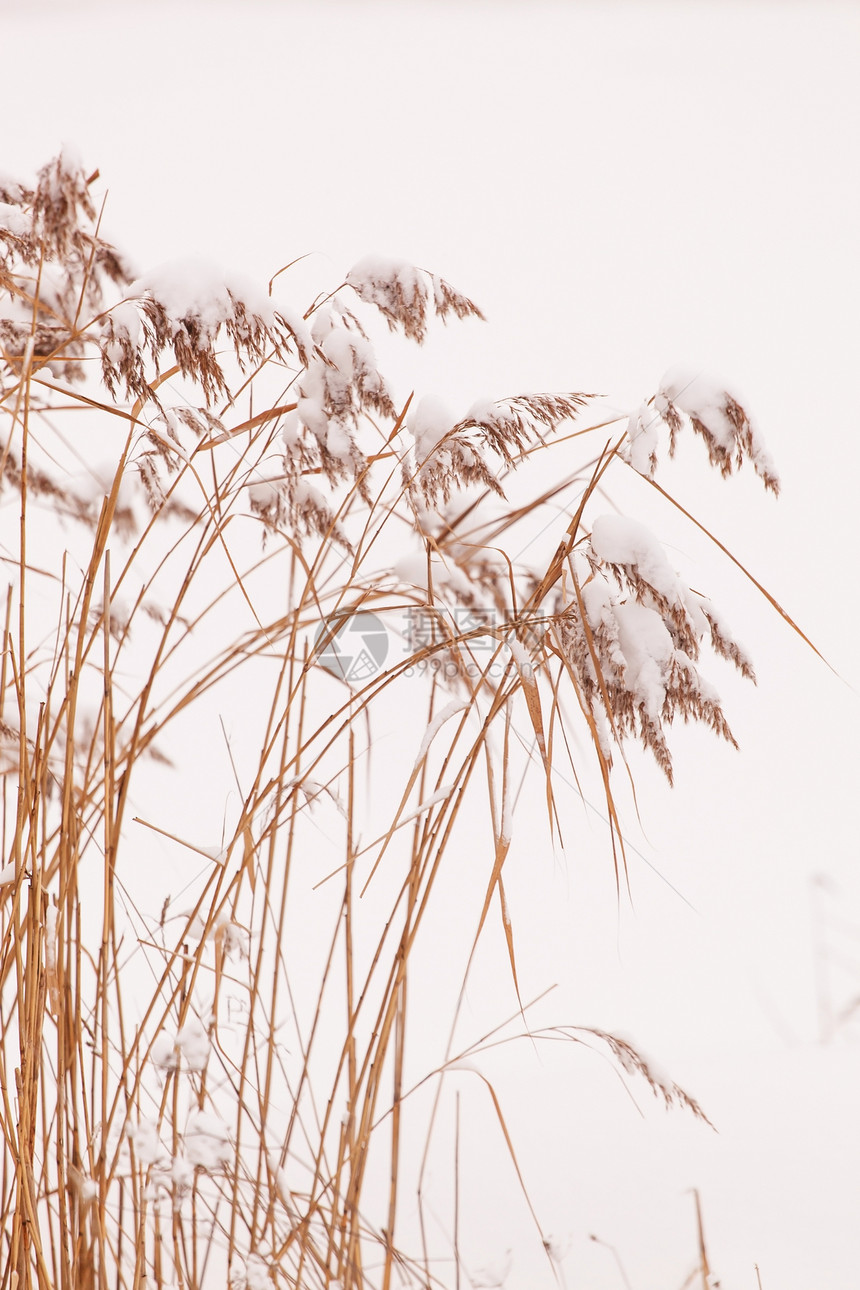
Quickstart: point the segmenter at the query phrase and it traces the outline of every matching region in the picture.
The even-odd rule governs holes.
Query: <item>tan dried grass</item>
[[[9,185],[0,196],[19,215],[0,229],[2,485],[19,500],[1,677],[4,879],[0,891],[1,1290],[230,1284],[343,1287],[439,1284],[420,1193],[446,1072],[504,1042],[597,1044],[664,1101],[705,1117],[692,1097],[657,1077],[629,1043],[605,1032],[569,1027],[513,1030],[532,1005],[520,999],[514,929],[504,886],[514,777],[534,764],[545,782],[548,835],[558,830],[555,777],[564,755],[575,778],[565,691],[589,732],[604,790],[619,892],[627,863],[611,780],[612,750],[637,735],[671,779],[666,729],[677,715],[733,737],[695,669],[702,633],[681,600],[672,601],[635,563],[603,561],[593,549],[585,513],[611,469],[624,469],[618,427],[593,459],[528,502],[484,520],[478,497],[444,508],[469,485],[502,498],[509,473],[581,413],[590,395],[532,395],[503,400],[464,417],[419,461],[404,436],[408,402],[399,412],[370,362],[365,327],[336,292],[298,320],[228,293],[218,328],[191,306],[181,316],[150,287],[117,309],[107,299],[130,284],[124,258],[100,238],[90,176],[62,155],[43,169],[35,186]],[[482,772],[491,809],[484,886],[445,1061],[407,1089],[410,965],[443,869],[455,856],[460,818]],[[134,787],[152,763],[170,765],[176,729],[225,690],[263,710],[257,759],[234,766],[240,804],[217,855],[137,812]],[[409,670],[446,663],[459,705],[402,776],[388,825],[366,842],[357,768],[373,751],[375,712]],[[435,616],[438,633],[339,698],[332,711],[320,710],[318,653],[352,614],[372,610],[384,620],[406,606]],[[344,286],[413,340],[424,340],[432,316],[481,317],[473,302],[433,275],[379,263],[354,270]],[[339,830],[340,861],[313,889],[340,890],[321,938],[314,1008],[303,1018],[289,940],[310,896],[300,869],[316,811],[326,809]],[[660,713],[650,711],[626,671],[609,613],[598,620],[585,603],[599,582],[609,608],[618,596],[660,616],[676,650]],[[458,1052],[453,1039],[471,965],[496,899],[518,1012]],[[135,907],[127,882],[150,834],[203,864],[187,909],[166,898],[157,916]],[[424,1084],[436,1085],[418,1184],[423,1249],[407,1254],[396,1240],[404,1176],[404,1110]],[[518,525],[544,507],[579,496],[545,570],[518,569],[507,546]],[[80,460],[109,428],[114,460],[100,497],[80,487],[60,462],[70,441]],[[405,531],[417,533],[427,555],[427,591],[373,563]],[[546,1250],[494,1085],[476,1070]],[[712,646],[750,677],[747,659],[715,618],[709,620]],[[746,413],[733,403],[739,460],[708,451],[725,475],[749,450]],[[63,553],[51,570],[30,559],[48,525]],[[492,607],[493,621],[460,630],[451,605]],[[524,763],[514,756],[512,729],[517,709],[535,742]],[[258,592],[262,575],[280,580],[280,610],[266,613]],[[438,675],[427,691],[427,728],[447,713]],[[371,1200],[370,1162],[386,1160],[385,1198]],[[254,523],[267,545],[250,560],[240,532]],[[452,1252],[460,1284],[462,1216],[457,1203]],[[381,917],[369,936],[362,898],[381,901]],[[555,437],[559,443],[606,431],[602,422]],[[230,1004],[241,999],[244,1031],[234,1042]],[[51,585],[55,618],[45,630],[43,584]],[[322,618],[330,625],[312,653],[307,633]],[[452,571],[443,605],[432,574]],[[292,1017],[290,1052],[282,1040],[284,1010]],[[490,749],[495,729],[502,730],[501,760]],[[673,407],[666,414],[674,437],[682,421]],[[215,347],[222,327],[233,354]]]

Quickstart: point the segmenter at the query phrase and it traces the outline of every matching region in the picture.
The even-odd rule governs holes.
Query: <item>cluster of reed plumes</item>
[[[676,716],[732,737],[718,698],[698,667],[706,642],[752,677],[751,664],[710,602],[685,586],[648,530],[619,516],[589,516],[610,468],[654,474],[659,425],[699,432],[724,474],[750,456],[771,489],[777,479],[744,410],[723,390],[691,403],[688,385],[667,382],[629,422],[574,428],[591,396],[541,393],[480,404],[454,419],[432,398],[399,405],[373,354],[373,318],[421,343],[434,317],[481,317],[476,305],[436,275],[379,258],[355,265],[337,290],[298,312],[268,293],[190,262],[139,276],[100,236],[94,176],[64,152],[29,185],[0,179],[0,397],[7,600],[0,698],[4,854],[0,866],[0,991],[2,1122],[0,1289],[183,1286],[381,1287],[451,1283],[459,1252],[432,1249],[419,1205],[419,1240],[406,1251],[398,1239],[405,1161],[407,986],[440,875],[456,854],[458,827],[483,766],[490,803],[475,945],[497,894],[513,983],[518,977],[503,872],[511,843],[516,759],[545,779],[548,846],[555,828],[554,769],[573,755],[564,724],[582,718],[605,790],[617,881],[625,863],[609,773],[627,737],[640,739],[671,778],[667,730]],[[587,445],[581,467],[524,503],[505,501],[516,467],[562,441]],[[552,1036],[603,1047],[668,1103],[700,1108],[615,1036],[566,1027]],[[355,659],[340,634],[352,623],[395,629],[407,612],[422,625],[395,657]],[[416,721],[406,763],[369,760],[378,721],[395,694]],[[512,559],[510,537],[537,514],[554,517],[554,554],[537,569]],[[449,1051],[417,1084],[441,1086],[446,1070],[514,1032],[490,1025],[483,1040]],[[206,789],[225,760],[236,781],[214,806]],[[157,857],[183,892],[169,895]],[[493,1091],[500,1133],[514,1152]]]

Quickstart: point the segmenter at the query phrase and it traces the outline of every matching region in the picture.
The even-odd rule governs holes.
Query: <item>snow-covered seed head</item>
[[[705,442],[711,464],[716,466],[724,477],[729,476],[749,459],[767,489],[778,495],[780,483],[776,467],[759,433],[742,404],[717,380],[694,370],[678,367],[664,373],[655,400],[656,409],[670,427],[670,455],[674,451],[677,434],[686,416],[694,430]]]

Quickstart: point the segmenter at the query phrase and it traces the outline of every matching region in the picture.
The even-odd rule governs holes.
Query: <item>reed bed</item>
[[[422,1200],[423,1159],[441,1120],[447,1070],[474,1070],[530,1207],[501,1102],[481,1069],[481,1053],[519,1037],[598,1047],[668,1104],[705,1114],[624,1040],[596,1029],[529,1027],[504,882],[523,780],[540,786],[546,846],[559,839],[558,782],[586,773],[581,744],[603,790],[615,884],[624,893],[627,861],[613,787],[631,740],[640,741],[671,781],[671,722],[700,721],[731,742],[728,719],[700,665],[711,649],[752,679],[752,664],[709,599],[685,585],[645,526],[597,505],[618,472],[636,471],[675,505],[654,479],[660,443],[696,433],[724,476],[748,462],[775,493],[779,478],[746,411],[727,391],[675,374],[631,418],[606,423],[583,392],[528,394],[475,405],[457,419],[432,398],[396,401],[371,345],[378,322],[422,344],[434,319],[481,321],[478,306],[437,275],[395,261],[365,260],[303,310],[280,300],[289,265],[262,289],[189,262],[138,276],[99,232],[98,179],[65,151],[30,184],[0,179],[0,347],[4,561],[8,578],[0,699],[4,850],[0,872],[1,1290],[173,1287],[377,1287],[461,1285],[457,1209],[448,1250],[429,1232]],[[421,1035],[419,956],[467,834],[473,836],[461,986],[452,997],[445,1054],[422,1070],[407,1058]],[[489,933],[503,944],[514,1007],[462,1045],[455,1025],[473,958]],[[537,568],[517,557],[531,533],[551,532],[553,555]],[[560,443],[573,470],[533,470]],[[552,1283],[558,1263],[534,1213]],[[405,1204],[418,1218],[402,1240]]]

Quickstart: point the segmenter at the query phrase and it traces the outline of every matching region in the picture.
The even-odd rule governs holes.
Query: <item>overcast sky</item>
[[[717,598],[757,662],[758,689],[717,674],[741,753],[714,747],[697,732],[678,732],[678,787],[671,793],[645,767],[631,907],[617,908],[600,821],[582,827],[565,873],[550,859],[536,877],[522,848],[510,889],[519,910],[530,991],[556,981],[559,1019],[622,1029],[697,1097],[721,1131],[718,1139],[696,1123],[636,1113],[605,1066],[513,1058],[498,1076],[516,1102],[523,1161],[549,1228],[570,1239],[566,1290],[622,1287],[615,1246],[634,1290],[676,1290],[697,1259],[690,1187],[700,1187],[713,1264],[726,1290],[755,1287],[755,1261],[765,1290],[847,1289],[856,1285],[860,1142],[856,1097],[860,1053],[850,1031],[820,1047],[814,936],[828,950],[823,1002],[835,1011],[860,994],[860,879],[857,872],[858,398],[860,8],[852,4],[446,3],[41,4],[0,3],[2,171],[30,173],[70,140],[109,189],[105,228],[142,269],[174,256],[202,254],[261,278],[305,254],[290,279],[297,305],[337,283],[366,251],[398,255],[441,274],[481,304],[489,322],[435,330],[425,353],[386,346],[398,394],[437,392],[462,411],[475,399],[533,390],[599,390],[619,412],[652,395],[664,369],[679,361],[717,372],[748,401],[783,476],[778,503],[753,479],[715,479],[698,444],[667,475],[675,494],[720,536],[811,637],[836,672],[825,667],[719,553],[632,485],[626,495]],[[520,1220],[483,1182],[474,1191],[475,1250],[517,1240]],[[539,1265],[522,1240],[507,1286],[527,1290]]]

